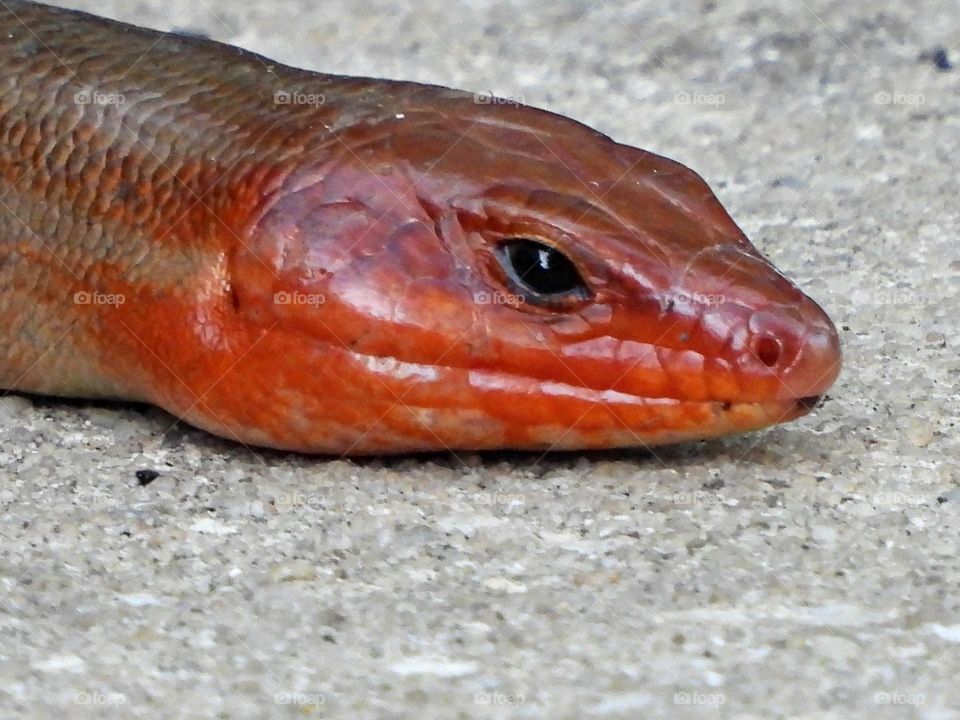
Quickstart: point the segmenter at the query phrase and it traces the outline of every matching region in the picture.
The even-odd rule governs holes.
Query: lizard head
[[[292,420],[277,419],[276,437],[254,440],[304,450],[366,452],[455,448],[601,448],[650,445],[751,430],[798,417],[808,412],[837,377],[841,361],[837,332],[826,314],[757,252],[698,175],[674,161],[618,143],[569,119],[527,107],[478,103],[458,93],[430,89],[429,110],[418,111],[416,91],[388,122],[359,123],[342,134],[323,162],[291,178],[253,228],[231,271],[243,316],[275,336],[260,346],[276,392],[300,391]]]

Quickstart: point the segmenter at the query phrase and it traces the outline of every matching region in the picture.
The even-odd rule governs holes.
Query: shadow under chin
[[[427,463],[454,470],[464,467],[482,468],[490,470],[508,466],[538,477],[555,470],[582,470],[584,466],[605,463],[624,463],[636,466],[638,470],[679,469],[729,462],[732,456],[736,461],[752,464],[767,464],[754,450],[765,442],[776,441],[775,436],[760,441],[760,435],[774,436],[786,430],[774,426],[768,429],[708,440],[698,440],[647,448],[643,447],[577,451],[568,450],[549,451],[508,450],[424,452],[401,455],[360,457],[348,459],[358,467],[402,471]]]
[[[679,469],[730,461],[731,457],[738,463],[765,464],[763,447],[770,443],[777,444],[780,433],[789,433],[792,429],[778,426],[723,437],[647,447],[642,446],[599,450],[452,450],[411,452],[399,454],[343,457],[335,455],[312,454],[254,446],[214,435],[191,425],[160,408],[149,404],[125,401],[62,398],[21,392],[11,392],[31,401],[36,407],[47,410],[100,408],[135,413],[147,424],[151,435],[162,437],[161,446],[166,449],[177,449],[188,443],[206,454],[229,460],[252,456],[262,464],[290,463],[298,467],[318,466],[339,460],[369,470],[384,469],[401,472],[429,463],[447,469],[477,468],[494,469],[504,466],[539,477],[553,470],[582,470],[585,464],[612,463],[629,463],[641,470],[653,470],[664,467]],[[808,414],[823,403],[825,395],[796,400],[796,418]]]

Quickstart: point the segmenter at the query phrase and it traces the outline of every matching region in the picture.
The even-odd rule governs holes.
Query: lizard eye
[[[523,238],[509,238],[502,242],[496,251],[497,258],[510,281],[527,300],[535,304],[551,305],[565,300],[589,298],[591,294],[575,265],[568,257],[553,247],[534,240]]]

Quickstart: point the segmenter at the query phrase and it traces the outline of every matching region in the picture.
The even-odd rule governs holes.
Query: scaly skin
[[[834,381],[841,365],[837,334],[827,315],[758,254],[697,175],[673,161],[618,143],[574,121],[530,107],[477,103],[473,95],[433,86],[306,73],[212,41],[167,35],[27,2],[4,0],[0,16],[0,387],[47,394],[147,401],[214,433],[247,443],[309,452],[357,454],[456,448],[603,448],[657,444],[754,429],[801,416]],[[493,254],[497,242],[527,236],[556,247],[575,263],[592,296],[561,308],[542,308],[514,294]]]

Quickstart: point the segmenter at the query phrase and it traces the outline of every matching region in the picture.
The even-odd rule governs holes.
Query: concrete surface
[[[943,45],[960,66],[960,18],[955,0],[774,2],[649,0],[598,3],[461,1],[254,2],[77,0],[69,5],[157,27],[198,29],[288,62],[335,72],[395,76],[496,92],[573,115],[621,139],[671,156],[701,171],[760,248],[825,306],[842,327],[847,366],[828,403],[813,417],[751,437],[657,452],[586,456],[454,456],[354,463],[250,451],[179,426],[158,410],[3,397],[0,407],[0,717],[139,718],[911,718],[960,719],[960,456],[958,396],[960,69],[939,72],[921,53]],[[134,473],[149,467],[161,474],[141,487]]]

